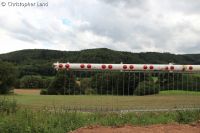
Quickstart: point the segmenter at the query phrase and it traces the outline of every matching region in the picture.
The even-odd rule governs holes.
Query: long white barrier
[[[101,71],[105,70],[114,71],[114,70],[133,71],[178,71],[195,72],[200,71],[200,65],[183,65],[165,64],[101,64],[83,63],[62,63],[56,62],[58,63],[54,63],[53,65],[56,70],[66,69],[67,70],[103,70]]]

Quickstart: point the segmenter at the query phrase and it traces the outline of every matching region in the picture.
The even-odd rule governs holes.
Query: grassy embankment
[[[164,112],[159,112],[127,113],[91,113],[75,112],[71,112],[60,110],[49,110],[41,108],[40,110],[35,110],[19,108],[15,100],[14,101],[0,98],[0,132],[3,133],[22,133],[20,132],[27,133],[63,133],[71,131],[84,126],[92,125],[115,126],[119,126],[127,124],[138,125],[162,124],[171,123],[190,123],[197,122],[200,118],[200,110],[186,111]]]

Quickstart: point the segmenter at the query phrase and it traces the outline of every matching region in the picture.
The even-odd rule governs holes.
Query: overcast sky
[[[45,0],[0,0],[7,3],[8,1],[27,2],[48,2],[48,7],[12,7],[0,5],[0,53],[4,53],[17,50],[26,49],[48,49],[65,50],[69,51],[104,47],[116,50],[134,52],[145,52],[149,51],[179,53],[200,53],[200,0]]]

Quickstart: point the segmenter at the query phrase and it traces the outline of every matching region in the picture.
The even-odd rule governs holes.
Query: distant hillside
[[[192,54],[178,55],[167,53],[158,53],[154,52],[140,53],[135,53],[116,51],[104,48],[100,48],[98,49],[92,49],[77,51],[62,51],[50,50],[36,49],[22,50],[9,53],[5,54],[0,54],[0,60],[5,61],[7,61],[13,63],[17,66],[21,66],[19,68],[22,75],[37,74],[45,75],[49,75],[53,74],[52,71],[52,63],[57,61],[62,62],[68,62],[100,63],[121,63],[119,62],[128,63],[158,63],[162,64],[166,63],[173,62],[177,64],[200,64],[200,54]]]
[[[5,54],[0,54],[0,60],[6,61],[18,64],[37,64],[41,62],[45,62],[46,63],[50,62],[52,63],[56,61],[63,62],[77,62],[104,63],[121,63],[119,62],[128,63],[166,63],[173,62],[179,64],[200,64],[200,54],[192,54],[178,55],[167,53],[158,53],[154,52],[140,53],[135,53],[116,51],[104,48],[101,48],[97,49],[91,49],[79,51],[64,51],[48,50],[38,49],[22,50],[9,53]]]

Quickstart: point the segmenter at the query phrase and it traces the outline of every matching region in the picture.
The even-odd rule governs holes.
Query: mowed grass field
[[[95,95],[68,95],[64,96],[60,95],[42,95],[38,94],[39,90],[15,90],[16,95],[0,96],[1,97],[8,97],[8,98],[16,100],[18,104],[22,107],[34,109],[40,109],[44,107],[53,108],[71,109],[84,110],[126,110],[142,110],[161,109],[165,109],[188,108],[200,108],[200,92],[196,92],[176,91],[161,91],[160,94],[156,95],[144,96],[113,96],[107,95],[109,96],[103,95],[105,96]]]

